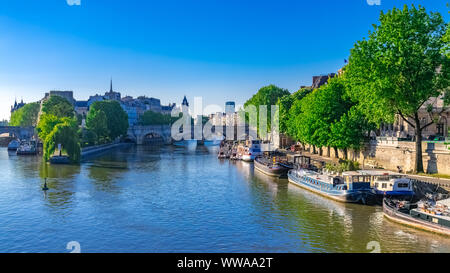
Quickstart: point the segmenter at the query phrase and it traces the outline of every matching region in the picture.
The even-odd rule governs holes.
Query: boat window
[[[387,188],[387,183],[382,183],[382,188],[385,189]]]
[[[409,184],[407,183],[399,183],[398,186],[398,188],[408,188],[409,186]]]
[[[358,182],[358,178],[359,180],[358,176],[353,176],[353,182]]]

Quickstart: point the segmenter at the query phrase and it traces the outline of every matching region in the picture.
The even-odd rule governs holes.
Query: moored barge
[[[449,209],[450,203],[450,199],[437,202],[437,206],[429,207],[423,205],[413,204],[403,201],[397,201],[386,198],[383,201],[383,208],[384,216],[390,220],[407,226],[443,235],[450,236],[450,213]]]
[[[370,186],[370,181],[365,181],[364,178],[360,178],[358,174],[348,175],[344,179],[343,177],[323,174],[314,171],[303,169],[299,169],[297,170],[292,170],[288,172],[288,176],[289,182],[295,185],[306,189],[334,200],[341,202],[351,203],[374,204],[375,202],[375,195]]]
[[[257,157],[254,161],[254,165],[255,169],[269,176],[274,177],[286,177],[288,172],[288,171],[293,168],[289,166],[280,162],[276,162],[275,159],[272,163],[271,161],[263,157]]]

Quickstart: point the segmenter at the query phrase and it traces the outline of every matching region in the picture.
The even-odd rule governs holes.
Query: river
[[[67,244],[74,241],[79,243],[81,252],[369,252],[368,243],[379,245],[381,252],[450,252],[450,238],[419,231],[390,222],[384,218],[381,207],[375,207],[337,203],[289,184],[287,180],[271,179],[253,170],[252,164],[217,159],[217,150],[201,146],[194,151],[181,147],[170,147],[130,146],[103,153],[76,166],[68,165],[55,166],[44,163],[37,157],[18,157],[4,148],[0,148],[0,252],[47,252],[68,253]],[[44,177],[48,177],[49,190],[45,195],[42,190]]]

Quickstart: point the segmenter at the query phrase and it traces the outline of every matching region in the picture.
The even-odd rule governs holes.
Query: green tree
[[[30,103],[25,105],[11,114],[10,122],[10,126],[22,126],[20,127],[36,126],[37,121],[40,108],[40,104],[36,102],[34,103]]]
[[[108,132],[108,137],[113,140],[122,135],[126,135],[129,126],[128,121],[128,116],[126,112],[125,112],[117,101],[113,101],[107,100],[109,101],[97,101],[93,103],[90,107],[90,111],[102,111],[106,115]]]
[[[59,118],[54,115],[50,114],[42,114],[38,125],[36,129],[38,133],[39,138],[44,141],[46,137],[47,137],[57,124],[61,123],[63,118]]]
[[[96,141],[97,143],[101,143],[105,142],[109,135],[109,133],[107,121],[107,117],[104,111],[92,109],[89,112],[86,119],[86,124],[87,130],[94,133],[95,135]],[[91,139],[92,135],[93,134],[89,134],[88,135]]]
[[[287,89],[283,89],[278,87],[274,85],[270,85],[261,88],[254,96],[247,101],[244,105],[246,107],[250,105],[254,105],[256,107],[258,116],[257,121],[258,131],[260,127],[259,120],[259,116],[260,106],[267,106],[267,131],[270,132],[271,130],[271,106],[277,105],[279,99],[285,96],[290,95],[290,93]]]
[[[415,129],[416,141],[416,157],[415,172],[423,172],[422,151],[422,130],[431,125],[433,121],[425,124],[421,123],[419,116],[419,109],[426,104],[430,98],[439,96],[442,92],[443,88],[448,86],[448,59],[442,53],[445,44],[443,36],[446,31],[446,25],[439,13],[427,13],[423,7],[416,8],[405,5],[403,10],[395,8],[385,13],[381,12],[379,25],[375,25],[367,40],[358,41],[352,50],[348,65],[345,72],[351,84],[350,93],[353,100],[358,102],[358,110],[362,113],[371,121],[378,125],[382,122],[393,122],[396,115],[398,115]]]
[[[336,149],[340,149],[344,150],[344,156],[347,160],[347,148],[357,150],[361,147],[368,136],[373,128],[374,130],[374,125],[369,122],[362,113],[360,113],[357,107],[351,107],[349,111],[341,116],[339,120],[331,125],[331,132],[329,142],[330,146]],[[337,152],[336,155],[337,158]]]
[[[337,123],[346,112],[351,108],[352,104],[346,94],[346,87],[343,76],[329,80],[328,84],[322,86],[311,93],[301,100],[301,107],[302,111],[297,121],[298,135],[302,141],[311,144],[320,148],[325,147],[329,147],[333,144],[331,140],[333,137],[331,129],[332,124]]]
[[[68,100],[60,96],[54,95],[52,95],[44,102],[42,108],[42,112],[46,114],[50,114],[60,118],[64,117],[68,117],[71,118],[75,116],[74,107]]]
[[[167,115],[150,111],[146,111],[140,118],[139,123],[143,125],[169,125],[174,123],[178,118],[172,118],[171,115]]]
[[[79,162],[81,157],[81,153],[80,142],[78,135],[78,127],[76,119],[62,118],[58,118],[59,123],[55,125],[53,129],[45,138],[43,147],[44,153],[43,157],[47,162],[56,149],[58,144],[61,144],[63,152],[67,153],[68,156],[72,162]]]
[[[283,96],[279,99],[277,103],[279,107],[279,112],[280,132],[284,133],[294,138],[296,137],[296,133],[292,130],[295,125],[293,125],[295,117],[301,112],[298,111],[300,107],[297,105],[295,110],[291,113],[291,109],[296,102],[300,101],[307,95],[312,92],[313,88],[303,88],[292,94]]]

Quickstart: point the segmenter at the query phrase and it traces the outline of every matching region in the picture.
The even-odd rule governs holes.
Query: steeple
[[[182,105],[185,106],[189,106],[189,104],[185,95],[184,98],[182,102]]]
[[[112,79],[111,77],[110,86],[110,92],[112,93],[113,92]]]

